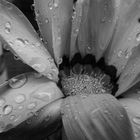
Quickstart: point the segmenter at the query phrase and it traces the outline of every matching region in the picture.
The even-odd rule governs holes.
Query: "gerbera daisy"
[[[19,9],[14,5],[4,0],[0,0],[0,38],[3,46],[10,51],[26,64],[33,68],[35,71],[21,74],[6,81],[0,86],[1,95],[0,96],[0,138],[3,140],[10,140],[23,139],[27,140],[34,139],[40,140],[45,139],[56,140],[58,139],[67,140],[140,140],[140,122],[139,67],[140,21],[140,0],[79,0],[75,1],[71,0],[34,0],[36,20],[38,24],[41,36],[38,35],[31,24]]]

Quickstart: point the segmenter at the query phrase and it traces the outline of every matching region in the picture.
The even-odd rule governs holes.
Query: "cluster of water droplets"
[[[51,95],[49,92],[37,91],[30,94],[30,96],[31,100],[28,102],[29,99],[28,98],[24,93],[20,93],[15,95],[14,96],[13,100],[14,99],[12,104],[9,104],[7,99],[4,97],[0,97],[0,111],[1,109],[0,117],[1,121],[0,122],[0,132],[6,131],[10,129],[16,125],[23,121],[24,117],[26,117],[27,121],[26,122],[27,124],[31,124],[31,122],[37,120],[39,113],[35,112],[36,109],[40,101],[45,103],[50,101],[51,99]],[[20,75],[22,76],[18,76],[14,78],[13,78],[8,82],[10,87],[13,89],[21,88],[23,86],[27,83],[27,77],[24,75]],[[37,73],[34,73],[33,76],[38,79],[42,77],[43,76]],[[46,116],[46,118],[49,122],[50,116],[49,112]],[[22,115],[25,110],[25,114],[22,116]],[[25,115],[26,113],[26,116],[24,116]]]

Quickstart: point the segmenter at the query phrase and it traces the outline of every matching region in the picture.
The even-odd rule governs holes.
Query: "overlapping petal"
[[[140,104],[140,87],[136,87],[137,85],[136,86],[132,88],[132,89],[128,91],[124,94],[123,98],[119,99],[119,101],[125,108],[127,112],[132,125],[135,137],[136,140],[140,140],[140,106],[139,108]]]
[[[125,110],[114,97],[108,94],[100,94],[96,95],[90,95],[86,97],[78,96],[71,96],[65,99],[64,103],[62,105],[62,109],[61,109],[63,114],[62,117],[64,127],[68,140],[94,140],[92,139],[101,140],[134,140],[134,138],[132,130],[129,119]]]
[[[116,27],[112,40],[109,45],[108,50],[107,48],[105,59],[106,57],[106,62],[110,65],[114,65],[117,69],[117,75],[120,75],[121,73],[121,77],[118,83],[121,86],[119,87],[120,91],[117,94],[117,95],[128,89],[129,85],[132,84],[137,74],[138,77],[138,74],[138,56],[137,58],[135,57],[136,53],[136,46],[138,50],[138,46],[140,43],[139,35],[140,29],[139,17],[140,11],[140,1],[138,0],[130,1],[132,0],[119,0],[116,6],[118,19]],[[134,72],[131,76],[128,73],[133,70],[137,72]],[[137,66],[133,66],[131,65],[136,64]],[[134,67],[134,69],[132,70],[131,68]],[[132,58],[131,56],[132,54]],[[128,69],[129,67],[129,71]]]
[[[69,50],[70,38],[71,25],[71,21],[73,9],[73,0],[35,0],[35,9],[37,21],[41,32],[43,37],[44,41],[47,42],[47,46],[54,57],[56,61],[57,64],[59,64],[62,62],[62,58],[64,54],[68,54]]]
[[[56,112],[59,112],[60,108],[60,103],[55,103],[49,106],[50,110],[45,108],[37,114],[35,113],[40,109],[54,101],[63,97],[62,93],[55,83],[46,78],[41,76],[40,74],[34,73],[25,73],[27,74],[22,74],[13,78],[1,85],[0,90],[1,93],[0,98],[0,132],[3,132],[15,127],[25,121],[25,123],[20,126],[24,126],[28,128],[28,129],[36,127],[40,122],[41,121],[45,120],[45,118],[48,118],[48,121],[51,122],[55,121],[56,116],[60,115]],[[28,117],[29,118],[33,116],[37,117],[33,119],[33,124],[30,119],[28,121]],[[54,114],[56,115],[52,117],[51,115],[55,115]],[[28,123],[29,124],[31,125],[29,127]],[[24,125],[27,124],[27,126]]]
[[[9,45],[9,49],[23,61],[34,69],[46,76],[51,77],[49,78],[55,80],[57,79],[58,71],[56,67],[52,58],[47,50],[45,49],[43,44],[35,31],[32,26],[27,19],[20,10],[13,5],[8,2],[4,0],[1,0],[0,3],[0,36],[2,41],[5,42]]]
[[[116,16],[116,8],[115,10],[116,2],[113,0],[110,1],[106,0],[93,0],[95,1],[89,0],[78,0],[77,5],[80,5],[76,7],[80,9],[78,10],[81,12],[77,13],[80,15],[77,15],[78,19],[77,18],[74,20],[78,20],[79,18],[80,23],[80,27],[76,30],[74,30],[79,32],[77,40],[78,43],[77,46],[76,46],[82,55],[85,55],[89,53],[95,55],[98,61],[100,57],[101,58],[110,41],[112,36],[114,32],[114,28],[116,24],[117,17]]]

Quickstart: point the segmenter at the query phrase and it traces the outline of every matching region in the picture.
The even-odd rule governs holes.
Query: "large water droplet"
[[[138,125],[140,125],[140,116],[135,116],[137,117],[133,118],[133,122]]]
[[[2,107],[5,103],[6,102],[5,99],[1,98],[0,99],[0,107]]]
[[[32,95],[32,96],[37,99],[47,102],[49,101],[50,97],[49,93],[45,92],[37,92]]]
[[[136,36],[136,41],[140,42],[140,34],[139,32]]]
[[[26,75],[22,74],[24,75],[20,75],[15,77],[10,80],[9,79],[9,83],[10,87],[15,89],[18,88],[22,87],[27,81],[27,79]]]
[[[28,104],[27,108],[30,110],[34,109],[36,107],[36,103],[34,102],[29,104]]]
[[[25,101],[25,95],[21,94],[22,95],[17,95],[15,98],[15,102],[17,103],[21,103]]]
[[[19,38],[18,37],[15,41],[15,44],[20,47],[25,47],[25,41],[23,39]]]
[[[10,33],[11,29],[11,23],[9,22],[8,21],[5,25],[5,31],[6,33]]]
[[[10,105],[7,105],[3,107],[3,111],[4,115],[7,115],[11,113],[13,109],[14,108]]]

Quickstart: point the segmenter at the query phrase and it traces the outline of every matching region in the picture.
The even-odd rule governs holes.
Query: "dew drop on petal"
[[[22,95],[17,95],[15,98],[15,102],[17,103],[21,103],[25,101],[25,95],[21,94]]]
[[[62,63],[63,59],[61,58],[57,58],[57,64],[61,65],[60,64]]]
[[[48,73],[47,76],[49,79],[53,79],[53,74],[52,73]]]
[[[49,19],[47,17],[45,20],[45,23],[49,24],[47,23],[49,23]]]
[[[8,115],[9,114],[12,112],[13,108],[11,105],[6,105],[3,107],[3,111],[4,115]]]
[[[25,47],[25,41],[23,39],[19,38],[18,37],[15,41],[15,44],[20,47]]]
[[[21,110],[23,109],[23,106],[19,106],[18,109]]]
[[[5,103],[6,102],[5,99],[1,98],[0,99],[0,107],[2,107]]]
[[[133,118],[133,122],[138,125],[140,125],[140,117],[139,116],[135,116],[137,117]]]
[[[15,77],[10,80],[9,79],[9,83],[10,87],[14,89],[22,87],[27,81],[27,77],[25,75],[21,75],[16,77]]]
[[[11,29],[11,23],[9,22],[8,21],[5,25],[5,31],[6,33],[10,33]]]
[[[136,41],[140,42],[140,34],[139,32],[136,36]]]
[[[44,72],[46,70],[46,66],[43,64],[33,64],[32,67],[36,70],[40,72]]]
[[[53,5],[51,4],[53,4],[51,0],[48,4],[49,9],[52,10],[53,9]]]
[[[46,92],[37,92],[32,95],[32,96],[37,99],[47,102],[48,102],[50,98],[48,93]]]
[[[27,108],[30,110],[34,109],[36,107],[36,103],[34,102],[29,104],[28,104]]]
[[[10,120],[14,120],[15,119],[15,115],[11,115],[10,118]]]

